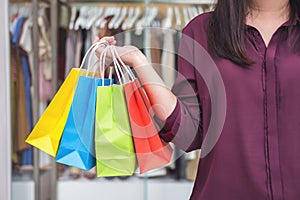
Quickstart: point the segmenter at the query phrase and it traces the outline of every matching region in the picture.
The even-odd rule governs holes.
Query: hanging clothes
[[[83,45],[82,37],[82,33],[81,29],[77,31],[77,39],[76,44],[75,59],[75,66],[73,67],[79,67],[81,63],[81,53]]]
[[[175,52],[174,37],[175,31],[171,29],[166,29],[163,31],[164,35],[164,40],[162,58],[162,77],[166,85],[171,89],[174,83],[176,77],[175,62]]]
[[[24,53],[22,53],[18,47],[18,44],[23,25],[26,19],[25,17],[20,17],[17,22],[16,25],[15,31],[13,35],[12,42],[13,47],[16,53],[15,55],[16,71],[17,75],[16,79],[17,85],[16,90],[17,88],[17,93],[16,98],[18,102],[17,113],[18,133],[17,131],[18,141],[18,150],[22,150],[28,147],[29,147],[29,145],[25,143],[25,138],[26,140],[27,135],[30,131],[31,126],[30,122],[32,121],[28,118],[31,118],[31,111],[30,98],[28,98],[28,94],[26,97],[26,82],[28,85],[28,77],[24,78],[26,74],[28,76],[27,70],[26,68],[28,67],[26,61],[24,57]]]
[[[12,160],[13,164],[17,164],[19,161],[17,153],[18,149],[17,150],[18,145],[17,140],[17,133],[18,129],[17,122],[16,117],[17,119],[17,115],[16,113],[18,109],[18,107],[16,95],[17,95],[16,88],[17,88],[16,83],[17,78],[16,76],[17,60],[16,62],[17,55],[16,57],[15,47],[14,49],[12,46],[11,51],[10,63],[12,67],[10,73],[10,79],[11,91],[10,89],[11,97],[11,121],[12,141]]]
[[[152,66],[160,77],[162,78],[162,68],[161,64],[162,60],[162,54],[163,46],[162,46],[164,42],[163,41],[163,34],[161,29],[157,26],[150,30],[151,49],[151,60]]]
[[[17,134],[18,142],[18,150],[22,152],[21,165],[32,165],[32,147],[25,143],[25,140],[32,129],[33,125],[32,118],[32,114],[31,95],[30,88],[31,82],[30,71],[28,63],[28,58],[25,52],[19,48],[19,41],[22,31],[23,26],[26,19],[25,17],[20,17],[17,22],[14,34],[13,33],[12,43],[17,52],[17,54],[20,58],[20,65],[18,65],[17,72],[18,76],[17,81],[18,89],[16,97],[18,102],[17,113],[16,119],[18,124],[18,130]]]
[[[67,76],[73,67],[76,67],[76,61],[75,57],[77,48],[77,32],[73,30],[69,30],[66,42],[66,58],[65,73],[65,77]]]

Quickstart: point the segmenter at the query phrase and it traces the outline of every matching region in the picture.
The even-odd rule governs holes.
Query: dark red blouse
[[[187,151],[201,148],[201,158],[191,200],[272,200],[300,200],[300,56],[291,47],[294,38],[300,33],[300,29],[295,27],[299,20],[291,20],[283,25],[276,31],[267,48],[260,34],[255,28],[247,26],[245,30],[245,42],[248,55],[256,63],[247,68],[243,68],[226,59],[212,59],[207,52],[207,37],[208,21],[211,13],[198,16],[184,28],[179,50],[178,69],[178,76],[173,90],[178,98],[175,110],[167,120],[161,135],[164,140],[173,142],[179,147]]]

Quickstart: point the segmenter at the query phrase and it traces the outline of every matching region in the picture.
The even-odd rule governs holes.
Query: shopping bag
[[[117,80],[121,82],[121,85],[101,86],[97,88],[96,117],[95,126],[95,145],[96,157],[97,175],[98,177],[119,176],[128,176],[133,174],[136,168],[136,159],[128,114],[124,92],[124,87],[121,81],[124,78],[120,76],[120,73],[115,64],[115,71],[118,76]],[[105,65],[105,60],[102,64]],[[105,59],[105,55],[103,59]]]
[[[172,149],[170,145],[163,142],[160,138],[152,117],[149,113],[145,101],[149,101],[146,96],[142,95],[144,92],[141,87],[138,87],[140,82],[136,79],[131,82],[124,85],[126,100],[129,114],[136,155],[141,175],[146,172],[163,166],[169,163],[171,159],[172,155]]]
[[[26,142],[45,152],[54,157],[56,156],[61,137],[67,120],[73,98],[78,79],[80,75],[89,74],[89,72],[85,72],[85,70],[83,70],[83,66],[88,55],[92,51],[99,45],[103,44],[103,42],[99,42],[92,45],[84,57],[80,68],[73,68],[68,75],[60,88],[50,103],[26,140]]]
[[[132,138],[127,109],[124,94],[124,89],[123,85],[115,85],[111,86],[97,87],[96,121],[95,124],[95,140],[97,175],[98,177],[109,176],[128,176],[133,174],[136,167],[136,159],[134,151],[134,146]]]
[[[94,134],[96,102],[96,90],[98,85],[100,86],[102,82],[99,78],[80,76],[78,82],[71,107],[65,127],[63,133],[58,151],[56,157],[56,162],[86,170],[89,170],[95,166],[95,157]],[[105,85],[111,85],[110,80],[105,78]]]
[[[48,106],[30,134],[26,140],[26,142],[47,153],[52,156],[56,155],[60,140],[68,115],[72,101],[78,78],[80,73],[80,69],[73,68],[52,100]]]

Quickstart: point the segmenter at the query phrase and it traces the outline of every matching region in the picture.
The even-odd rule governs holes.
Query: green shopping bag
[[[110,86],[101,86],[97,88],[97,95],[95,129],[95,147],[96,157],[97,175],[98,177],[119,176],[128,176],[134,173],[136,166],[136,159],[128,114],[124,93],[124,89],[123,85],[114,85]]]

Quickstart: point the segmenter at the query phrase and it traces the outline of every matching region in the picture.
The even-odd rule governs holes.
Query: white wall
[[[8,0],[0,0],[0,26],[1,24],[0,31],[0,89],[0,149],[0,159],[1,157],[0,172],[1,181],[0,188],[0,200],[11,200],[11,139],[10,110],[10,78],[9,66],[10,58],[9,41],[8,18]]]

